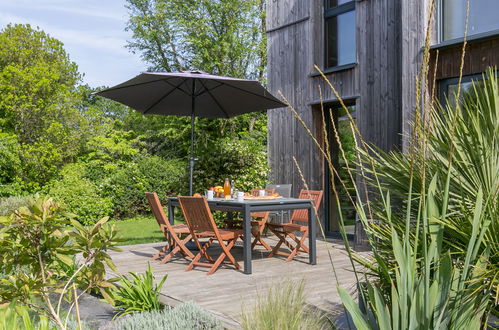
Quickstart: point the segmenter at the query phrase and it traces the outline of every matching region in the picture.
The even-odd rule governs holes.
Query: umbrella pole
[[[189,195],[192,196],[193,192],[193,173],[195,160],[194,155],[194,134],[195,117],[194,113],[192,113],[191,118],[191,141],[190,154],[189,163],[190,167],[189,172],[190,170],[189,177]]]
[[[195,130],[194,132],[195,120],[195,79],[193,79],[192,95],[191,98],[192,98],[191,103],[191,144],[190,148],[189,169],[189,195],[192,196],[193,194],[193,173],[195,160],[194,155],[194,142],[195,136],[194,138]]]

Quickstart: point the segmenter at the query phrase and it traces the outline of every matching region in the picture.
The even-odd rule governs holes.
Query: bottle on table
[[[226,177],[224,184],[224,197],[226,198],[230,198],[231,194],[231,184],[229,179],[227,178]]]

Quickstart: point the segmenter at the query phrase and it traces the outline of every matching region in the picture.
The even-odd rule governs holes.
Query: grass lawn
[[[126,245],[166,241],[154,217],[145,215],[128,219],[112,221],[118,231],[118,238],[125,240],[118,245]]]

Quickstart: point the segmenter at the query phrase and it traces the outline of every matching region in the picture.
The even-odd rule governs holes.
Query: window
[[[356,46],[355,1],[339,0],[325,0],[325,11],[324,9],[325,20],[326,54],[325,65],[328,68],[350,64],[356,62]]]
[[[440,9],[441,41],[445,41],[463,37],[466,23],[466,16],[467,0],[441,0]],[[468,18],[468,35],[472,35],[499,29],[499,21],[498,17],[499,9],[499,0],[471,0]]]
[[[440,91],[440,103],[445,104],[447,100],[452,108],[456,105],[456,98],[459,84],[459,78],[451,78],[440,81],[439,87]],[[466,91],[470,89],[474,81],[478,81],[483,79],[482,74],[477,75],[463,76],[461,82],[460,101],[466,92]]]

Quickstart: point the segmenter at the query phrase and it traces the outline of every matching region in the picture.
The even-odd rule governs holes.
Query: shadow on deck
[[[157,281],[165,274],[169,275],[163,287],[161,299],[163,303],[173,306],[186,301],[194,301],[202,307],[222,318],[229,327],[238,328],[242,311],[251,312],[258,294],[264,294],[267,287],[286,278],[297,280],[304,279],[307,298],[307,303],[333,316],[337,315],[343,312],[336,288],[337,282],[347,290],[354,291],[355,285],[355,280],[348,257],[341,241],[333,240],[324,241],[317,240],[317,265],[308,265],[308,255],[302,253],[294,260],[288,263],[281,257],[267,258],[268,253],[263,247],[257,246],[253,252],[253,274],[246,275],[231,266],[222,266],[211,276],[206,275],[209,268],[197,267],[192,271],[184,272],[189,262],[181,258],[173,259],[162,265],[157,261],[150,261],[151,256],[162,247],[164,243],[152,243],[124,246],[122,252],[112,252],[111,255],[120,274],[125,274],[130,271],[140,273],[144,272],[149,261],[154,270]],[[242,243],[238,242],[232,250],[233,255],[243,268]],[[331,254],[338,279],[335,278],[329,257],[328,250]],[[272,246],[276,244],[276,237],[269,237],[265,240]]]

